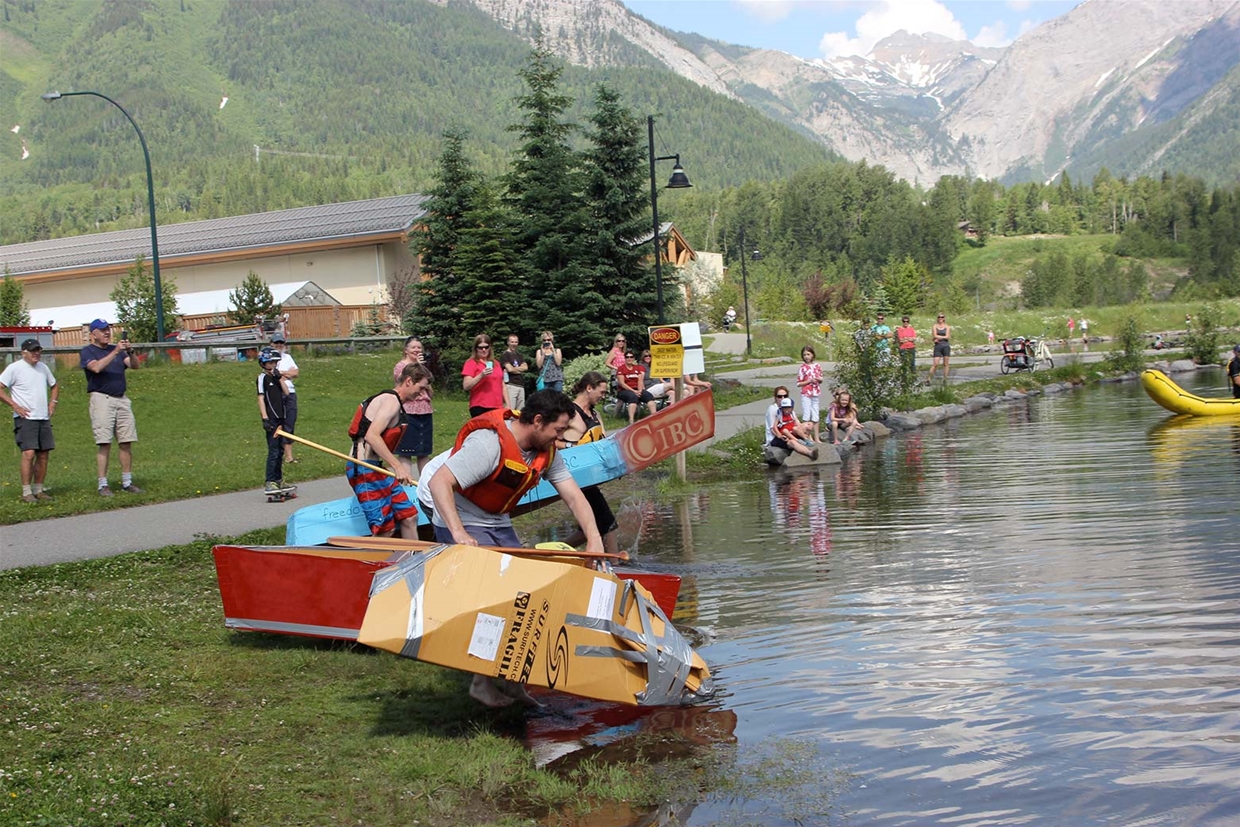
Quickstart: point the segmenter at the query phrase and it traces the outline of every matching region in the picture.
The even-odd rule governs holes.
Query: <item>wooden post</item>
[[[682,450],[675,455],[675,474],[677,481],[684,482],[687,476],[686,456],[685,451]],[[682,401],[685,387],[683,380],[683,376],[677,376],[673,381],[675,397],[677,402]]]

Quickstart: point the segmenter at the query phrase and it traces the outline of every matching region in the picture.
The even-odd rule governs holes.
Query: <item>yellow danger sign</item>
[[[685,349],[681,344],[663,345],[651,343],[651,349],[652,358],[650,370],[652,378],[680,377],[684,373],[683,366]]]

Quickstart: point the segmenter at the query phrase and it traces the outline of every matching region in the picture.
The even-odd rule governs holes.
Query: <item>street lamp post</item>
[[[157,342],[164,342],[164,311],[162,301],[162,290],[157,235],[157,226],[153,180],[149,151],[143,133],[127,110],[111,98],[95,91],[82,91],[63,93],[57,91],[41,95],[43,100],[50,103],[63,97],[76,96],[93,96],[104,99],[121,111],[136,131],[141,144],[145,162],[148,196],[148,209],[149,213],[156,314]]]
[[[743,290],[743,298],[747,344],[746,345],[747,356],[752,356],[751,332],[749,314],[749,307],[747,287],[747,275],[746,260],[749,256],[745,241],[743,225],[739,230],[739,239],[741,250],[741,267]],[[761,254],[754,250],[754,260],[760,260]]]
[[[657,187],[655,175],[655,165],[658,160],[675,160],[672,174],[666,187],[670,189],[677,188],[687,188],[692,186],[680,163],[680,155],[676,154],[655,157],[654,144],[654,115],[647,117],[648,125],[648,140],[651,198],[653,222],[653,237],[656,283],[658,324],[665,323],[663,292],[661,273],[660,225],[657,208]]]

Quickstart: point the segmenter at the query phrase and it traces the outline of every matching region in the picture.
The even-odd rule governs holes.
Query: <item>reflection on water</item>
[[[1010,824],[1235,825],[1240,819],[1240,421],[1171,421],[1132,383],[1055,396],[882,441],[838,468],[766,475],[712,487],[671,506],[644,505],[641,560],[684,575],[687,598],[676,619],[709,630],[712,642],[701,648],[724,690],[723,708],[734,712],[738,754],[778,738],[811,743],[823,761],[853,774],[833,806],[834,820],[855,824]],[[722,804],[700,801],[686,823],[703,826],[725,819]],[[763,823],[792,824],[776,814]]]

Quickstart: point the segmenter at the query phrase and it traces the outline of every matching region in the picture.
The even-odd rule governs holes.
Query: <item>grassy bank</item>
[[[5,654],[0,677],[0,714],[5,730],[0,755],[0,823],[58,825],[310,825],[346,823],[376,826],[520,824],[552,810],[614,799],[642,807],[692,792],[707,758],[686,758],[653,767],[640,748],[621,765],[583,761],[559,774],[534,768],[531,756],[514,737],[524,729],[520,710],[489,711],[466,697],[467,675],[349,644],[227,631],[223,624],[209,541],[96,561],[0,572],[0,648]],[[260,544],[282,541],[282,530],[248,534],[242,541]]]

